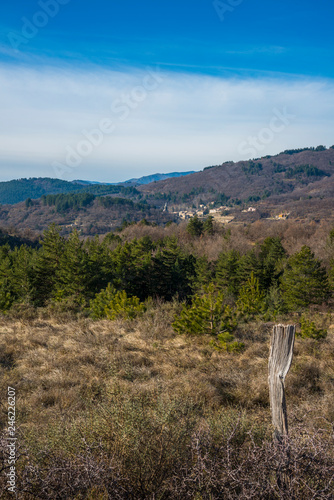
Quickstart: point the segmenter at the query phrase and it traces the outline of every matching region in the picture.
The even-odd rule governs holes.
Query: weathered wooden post
[[[284,382],[291,365],[293,354],[295,335],[295,325],[274,325],[271,343],[271,349],[269,359],[269,389],[271,413],[275,439],[280,443],[288,434],[288,424],[286,403]]]

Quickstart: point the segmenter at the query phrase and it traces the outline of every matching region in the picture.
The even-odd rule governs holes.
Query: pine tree
[[[151,238],[146,236],[134,241],[132,248],[133,263],[135,271],[132,283],[131,295],[138,296],[141,300],[145,300],[149,296],[152,279],[152,255],[156,247]]]
[[[175,317],[175,320],[172,325],[174,329],[177,333],[184,333],[194,335],[200,335],[204,334],[217,335],[224,332],[231,332],[236,326],[230,306],[224,305],[224,294],[216,289],[212,282],[210,285],[203,287],[203,292],[194,296],[191,305],[184,304],[179,317]]]
[[[120,290],[124,289],[128,295],[138,296],[142,301],[149,296],[152,278],[152,256],[153,244],[150,239],[135,240],[130,243],[126,242],[117,246],[112,255],[113,267],[113,274],[114,276],[113,283],[116,288]]]
[[[90,303],[91,316],[95,319],[106,318],[112,320],[117,318],[132,319],[145,311],[145,305],[141,303],[138,297],[128,297],[124,290],[118,291],[110,284],[108,284],[107,288],[99,293]]]
[[[208,234],[210,235],[214,234],[213,216],[208,216],[205,220],[203,226],[203,231]]]
[[[113,261],[110,249],[109,250],[106,238],[101,244],[98,235],[92,239],[86,241],[84,248],[88,255],[88,266],[90,278],[88,285],[88,290],[89,296],[95,296],[98,292],[107,287],[108,283],[113,281],[114,277]]]
[[[283,271],[282,262],[286,254],[285,250],[279,237],[267,237],[261,245],[258,257],[260,272],[260,283],[263,289],[267,290],[274,285],[278,286],[278,280]]]
[[[315,258],[314,254],[308,246],[304,245],[300,251],[289,258],[281,280],[284,299],[289,310],[294,311],[299,311],[312,304],[321,304],[330,298],[330,290],[326,271],[319,260]]]
[[[238,312],[244,316],[253,318],[254,317],[262,312],[264,308],[264,301],[265,295],[260,289],[259,279],[255,275],[252,271],[249,279],[242,287],[240,291],[238,299],[236,304]]]
[[[238,277],[240,285],[246,283],[249,279],[252,272],[256,278],[261,278],[261,268],[260,263],[256,255],[254,250],[252,250],[241,256],[239,261],[238,268]]]
[[[61,259],[62,259],[65,246],[65,240],[60,235],[60,228],[53,223],[44,233],[42,243],[42,248],[38,251],[36,259],[34,279],[35,293],[35,300],[37,305],[44,305],[52,295],[54,290],[57,274],[59,271]]]
[[[11,266],[9,272],[9,281],[10,289],[17,302],[28,303],[32,303],[34,295],[33,275],[34,259],[35,255],[33,250],[25,245],[20,246],[22,247],[15,247],[10,256],[11,260]]]
[[[307,307],[311,304],[320,304],[328,300],[330,296],[330,289],[325,268],[321,264],[319,260],[315,258],[314,254],[308,246],[303,246],[299,252],[291,256],[288,260],[287,265],[282,276],[281,281],[284,299],[289,310],[295,311],[299,311]]]
[[[56,272],[55,289],[54,295],[57,301],[67,298],[72,297],[75,303],[84,304],[89,294],[90,280],[91,282],[92,277],[89,271],[89,260],[88,255],[84,248],[84,244],[79,238],[77,231],[74,231],[65,243],[64,249],[59,262],[59,267]]]
[[[204,226],[203,222],[199,219],[197,215],[196,215],[190,219],[188,225],[187,224],[187,229],[188,233],[194,236],[200,236],[203,234]]]
[[[14,297],[13,296],[8,288],[8,284],[4,281],[0,280],[0,311],[3,312],[8,311],[11,307],[14,301]]]
[[[286,304],[283,297],[282,290],[277,286],[273,285],[266,293],[265,301],[266,317],[268,320],[272,320],[276,321],[277,315],[282,314],[287,312]]]
[[[7,244],[0,247],[0,311],[6,311],[10,308],[13,303],[15,299],[11,285],[12,265],[10,256],[11,252],[8,244]]]
[[[223,333],[219,333],[216,338],[215,338],[210,341],[210,345],[217,351],[225,351],[235,353],[239,353],[243,351],[245,347],[245,343],[234,341],[234,335],[228,332]]]
[[[240,255],[235,249],[230,251],[221,253],[218,258],[216,266],[215,281],[219,289],[225,290],[228,295],[232,295],[234,297],[238,296],[240,282],[239,271],[239,267]]]
[[[299,334],[297,331],[297,335],[303,338],[311,338],[317,340],[325,339],[327,335],[327,331],[324,329],[317,328],[315,322],[310,320],[303,316],[301,319],[301,330]]]
[[[207,285],[212,282],[213,276],[213,272],[211,263],[209,263],[206,256],[203,256],[196,259],[194,266],[195,276],[192,277],[191,287],[195,291],[199,290],[203,288],[203,286]]]
[[[172,238],[166,238],[164,247],[159,249],[152,260],[153,267],[152,270],[151,296],[156,296],[164,298],[166,300],[171,300],[177,293],[181,301],[192,293],[191,282],[195,275],[195,258],[191,255],[186,255],[178,245],[175,237]]]

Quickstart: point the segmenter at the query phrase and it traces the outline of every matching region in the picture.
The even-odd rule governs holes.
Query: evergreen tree
[[[4,281],[0,280],[0,312],[4,312],[9,310],[13,304],[14,300],[14,298],[9,289],[8,284]]]
[[[22,247],[15,247],[10,256],[11,264],[9,271],[9,286],[11,292],[15,298],[15,301],[25,303],[29,303],[33,302],[34,292],[34,284],[33,286],[34,279],[33,275],[34,271],[34,251],[25,245],[20,246]]]
[[[267,237],[261,245],[258,257],[260,272],[260,282],[263,289],[268,290],[271,286],[278,285],[279,278],[282,273],[282,261],[286,254],[285,250],[279,237]]]
[[[315,258],[314,254],[308,246],[303,246],[299,252],[291,256],[288,260],[287,265],[282,276],[281,281],[284,299],[289,310],[294,311],[298,311],[309,306],[311,304],[320,304],[329,299],[330,295],[330,290],[326,271],[319,260]]]
[[[203,227],[203,231],[206,233],[210,235],[214,234],[213,216],[208,216],[204,222]]]
[[[194,335],[200,335],[204,334],[217,335],[226,332],[231,332],[236,326],[230,306],[224,305],[224,296],[222,292],[217,290],[212,283],[204,288],[202,294],[196,294],[193,299],[191,305],[184,305],[180,314],[175,320],[172,325],[174,329],[177,333],[184,333]]]
[[[266,319],[276,321],[277,315],[282,314],[287,312],[286,304],[283,297],[282,290],[274,285],[267,291],[265,299]]]
[[[252,271],[249,279],[242,287],[239,294],[239,297],[236,304],[238,312],[247,317],[254,317],[262,312],[264,308],[264,299],[265,295],[260,289],[259,279],[255,275]]]
[[[187,232],[193,236],[200,236],[203,234],[204,226],[203,222],[195,215],[195,216],[190,219],[188,224],[187,226]]]
[[[107,244],[108,240],[105,239],[101,244],[98,235],[92,239],[87,240],[84,247],[88,255],[88,267],[90,276],[88,290],[90,296],[94,296],[108,285],[108,283],[112,282],[114,278],[113,261],[112,256]]]
[[[236,250],[232,250],[227,252],[223,252],[219,255],[216,267],[215,277],[215,281],[219,289],[225,290],[228,295],[235,297],[238,295],[240,283],[239,270],[240,254]]]
[[[134,240],[130,243],[126,242],[117,246],[112,255],[114,280],[113,281],[114,286],[120,290],[124,289],[128,295],[138,296],[142,301],[149,296],[152,278],[152,253],[154,246],[150,238],[143,238],[139,240]]]
[[[243,351],[245,347],[245,343],[234,341],[234,335],[226,331],[226,332],[217,334],[217,337],[211,340],[210,344],[215,350],[220,351],[226,351],[235,353],[239,353]]]
[[[62,259],[65,246],[65,240],[60,235],[60,228],[53,223],[43,234],[42,247],[38,252],[36,258],[34,281],[35,291],[35,300],[37,305],[44,305],[52,295],[55,287],[56,277],[59,271],[61,259]]]
[[[118,291],[110,284],[108,284],[107,288],[96,295],[95,299],[91,300],[90,307],[91,314],[94,319],[107,318],[113,320],[117,318],[133,319],[135,317],[145,311],[145,307],[143,303],[140,303],[139,297],[128,297],[124,290]]]
[[[59,267],[56,272],[55,289],[54,295],[57,300],[72,297],[75,302],[79,304],[84,304],[89,294],[90,284],[92,277],[89,271],[89,260],[88,255],[84,248],[84,244],[79,238],[77,231],[74,231],[65,243],[64,249],[59,262]]]
[[[0,311],[6,311],[10,308],[13,303],[15,299],[11,286],[12,266],[10,255],[10,245],[6,244],[0,247]]]
[[[192,277],[192,281],[191,286],[194,291],[199,290],[203,288],[203,286],[207,285],[212,282],[213,276],[213,272],[211,263],[209,263],[206,256],[203,256],[196,259],[194,266],[195,276]]]
[[[152,279],[152,254],[155,249],[155,245],[150,237],[146,236],[134,241],[132,247],[132,255],[134,268],[134,272],[131,290],[130,288],[131,295],[137,296],[142,300],[146,299],[149,296]]]
[[[131,249],[131,245],[128,241],[123,244],[121,242],[116,248],[112,254],[114,278],[113,284],[118,290],[125,289],[128,293],[135,275],[135,265],[133,261]]]
[[[238,277],[240,285],[245,284],[250,278],[252,272],[256,278],[261,278],[261,266],[259,261],[257,258],[254,250],[252,250],[241,256],[239,261],[238,268]]]
[[[297,331],[297,335],[302,337],[303,338],[311,338],[317,340],[325,339],[327,335],[327,331],[325,329],[321,329],[317,328],[315,322],[310,320],[303,316],[301,319],[301,330],[299,334]]]
[[[175,237],[171,238],[166,238],[164,247],[159,249],[157,253],[153,258],[152,280],[151,287],[151,295],[161,297],[167,300],[171,300],[177,293],[181,301],[192,293],[191,282],[195,275],[195,258],[191,255],[186,255],[178,245]]]

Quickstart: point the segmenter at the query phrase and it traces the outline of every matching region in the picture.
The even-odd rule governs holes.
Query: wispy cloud
[[[254,47],[232,50],[226,50],[227,55],[228,54],[243,55],[266,54],[277,55],[284,54],[290,50],[286,47],[280,46],[252,46]]]
[[[269,144],[264,147],[262,154],[276,153],[288,147],[299,147],[324,143],[330,146],[334,141],[331,133],[334,123],[334,82],[330,80],[291,78],[223,78],[163,71],[161,84],[142,101],[123,120],[114,103],[126,98],[143,80],[147,71],[130,68],[114,71],[97,67],[81,68],[58,66],[31,67],[1,64],[0,69],[0,104],[2,111],[0,126],[0,180],[18,177],[41,176],[56,176],[51,166],[55,161],[62,162],[68,146],[74,148],[83,137],[83,130],[93,130],[103,119],[108,118],[117,124],[116,128],[65,178],[84,178],[110,182],[160,171],[200,169],[207,165],[240,159],[240,144],[266,126],[273,114],[273,109],[287,109],[296,119]]]

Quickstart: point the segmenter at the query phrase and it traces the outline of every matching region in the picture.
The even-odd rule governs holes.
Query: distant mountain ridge
[[[185,178],[175,179],[171,178],[147,185],[139,186],[138,190],[145,195],[153,196],[159,193],[167,195],[171,193],[179,199],[186,198],[192,193],[193,198],[197,195],[205,200],[215,193],[223,194],[232,199],[239,200],[243,202],[248,200],[253,201],[264,199],[299,199],[303,197],[334,198],[334,147],[327,149],[322,146],[315,148],[304,148],[296,150],[287,150],[275,156],[268,156],[251,160],[235,162],[231,161],[219,165],[208,167]]]
[[[37,199],[44,195],[86,192],[97,196],[114,195],[129,198],[147,199],[150,203],[154,200],[162,206],[167,202],[192,204],[212,201],[221,195],[222,201],[230,200],[231,204],[253,202],[261,200],[290,200],[308,197],[326,199],[334,197],[334,146],[328,149],[322,146],[315,148],[304,148],[293,150],[287,150],[277,155],[239,162],[226,162],[220,165],[207,167],[198,172],[175,172],[164,174],[159,173],[132,179],[119,183],[101,183],[83,180],[69,181],[46,178],[35,178],[14,180],[7,182],[0,182],[0,204],[15,204],[29,199]]]
[[[127,192],[126,189],[134,189],[136,185],[144,185],[148,183],[171,177],[178,177],[190,174],[195,172],[175,172],[168,174],[154,174],[136,179],[131,179],[127,181],[118,183],[105,183],[90,181],[79,180],[71,181],[49,178],[24,178],[10,181],[0,182],[0,204],[14,204],[22,202],[29,198],[33,199],[37,199],[44,195],[53,194],[83,192],[83,191],[98,195],[113,194],[131,194],[131,192]]]
[[[186,172],[159,173],[140,177],[141,178],[132,178],[128,180],[116,183],[105,183],[92,181],[80,180],[75,180],[71,182],[82,185],[112,185],[143,185],[158,181],[163,180],[170,178],[185,176],[192,174],[197,172],[195,171],[188,171]]]
[[[126,223],[143,221],[161,224],[193,216],[195,210],[203,216],[223,210],[224,217],[228,215],[234,223],[241,224],[264,218],[273,218],[284,213],[295,219],[334,222],[334,148],[319,147],[285,151],[277,155],[237,162],[230,161],[219,165],[207,167],[202,171],[189,174],[185,173],[146,184],[134,184],[132,180],[119,184],[101,184],[84,181],[69,182],[56,179],[43,178],[25,179],[0,183],[0,201],[9,205],[0,207],[0,227],[12,227],[42,232],[51,223],[59,224],[67,235],[75,227],[84,235],[104,234]],[[156,176],[145,176],[144,181],[155,180]],[[155,174],[165,176],[169,174]]]
[[[139,178],[134,178],[127,181],[123,183],[117,183],[126,185],[130,184],[141,185],[145,185],[153,182],[157,182],[163,180],[171,178],[183,177],[192,174],[196,173],[196,171],[190,171],[186,172],[174,172],[166,174],[159,173],[141,177]]]

